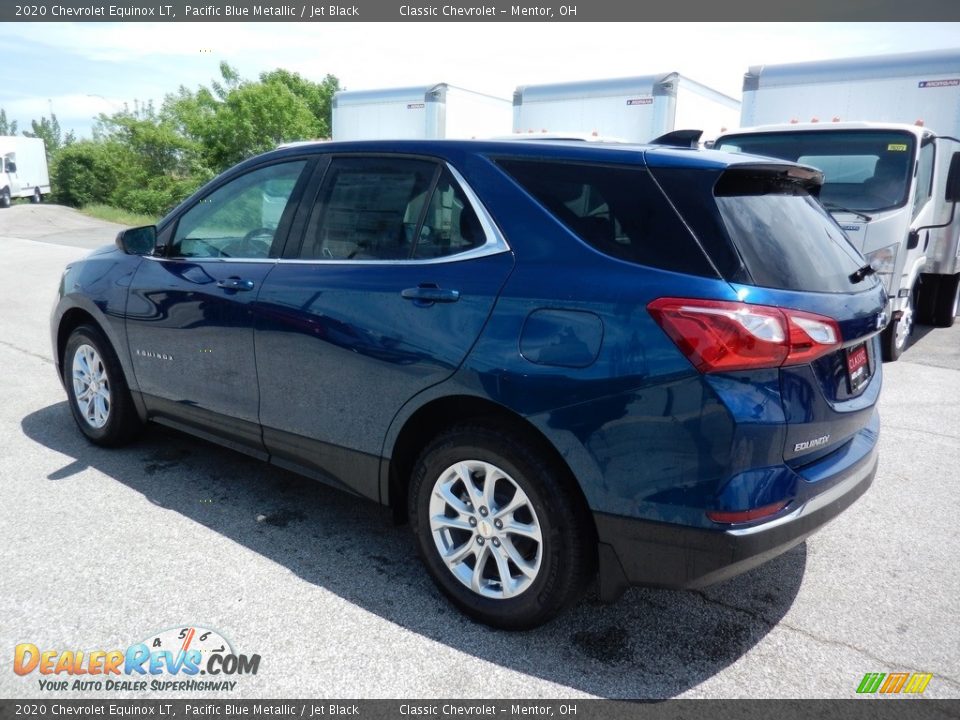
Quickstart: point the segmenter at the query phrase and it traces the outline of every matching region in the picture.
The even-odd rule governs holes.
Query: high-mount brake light
[[[839,348],[841,344],[841,335],[836,321],[828,317],[792,309],[738,302],[668,297],[655,300],[648,305],[648,311],[681,351],[701,373],[712,373],[785,366],[808,363]]]

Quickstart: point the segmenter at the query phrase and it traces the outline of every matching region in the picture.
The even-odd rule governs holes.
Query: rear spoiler
[[[686,148],[697,148],[700,138],[703,134],[703,130],[686,129],[688,130],[677,130],[669,132],[650,141],[650,145],[659,145]]]

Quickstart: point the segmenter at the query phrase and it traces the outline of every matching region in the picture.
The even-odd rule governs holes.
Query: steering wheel
[[[233,257],[255,258],[268,257],[271,244],[273,240],[275,228],[258,227],[248,232],[238,241],[227,246],[223,250],[226,255]]]

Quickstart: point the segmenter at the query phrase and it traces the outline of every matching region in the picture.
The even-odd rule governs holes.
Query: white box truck
[[[41,202],[42,196],[50,192],[50,184],[45,147],[42,139],[17,136],[0,136],[0,202],[0,207],[9,207],[13,198],[29,198],[36,203]]]
[[[703,139],[709,141],[725,130],[739,126],[740,101],[674,72],[653,75],[539,85],[520,86],[515,90],[513,102],[513,133],[564,133],[596,135],[631,142],[645,143],[676,129],[699,129],[704,131]]]
[[[335,93],[332,103],[332,136],[335,141],[374,139],[465,139],[507,134],[510,128],[511,108],[509,100],[468,90],[444,83],[426,86],[374,90],[342,91]]]
[[[883,334],[884,359],[895,361],[909,344],[914,322],[950,327],[957,313],[960,282],[960,213],[956,213],[960,160],[960,49],[749,68],[743,82],[742,128],[719,137],[715,147],[787,159],[818,168],[825,174],[820,200],[887,285],[889,322]]]

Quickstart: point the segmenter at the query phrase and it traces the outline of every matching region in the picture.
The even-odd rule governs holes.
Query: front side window
[[[172,253],[174,257],[195,258],[240,258],[249,259],[266,258],[276,255],[274,243],[285,212],[293,209],[289,199],[305,166],[306,161],[296,161],[259,168],[232,180],[202,199],[179,219],[173,241]]]
[[[377,157],[342,157],[331,160],[311,218],[300,254],[300,259],[351,260],[384,260],[431,259],[456,254],[484,244],[485,237],[475,211],[447,168],[435,161],[405,158]]]
[[[747,134],[721,138],[715,146],[719,149],[772,157],[814,167],[825,173],[820,199],[828,209],[849,209],[868,212],[898,208],[906,204],[911,183],[916,139],[912,132],[876,130],[828,130],[824,131],[800,131]]]
[[[935,145],[931,138],[926,144],[922,145],[918,160],[917,177],[917,186],[912,215],[915,219],[927,202],[932,196],[933,176],[935,156]]]

